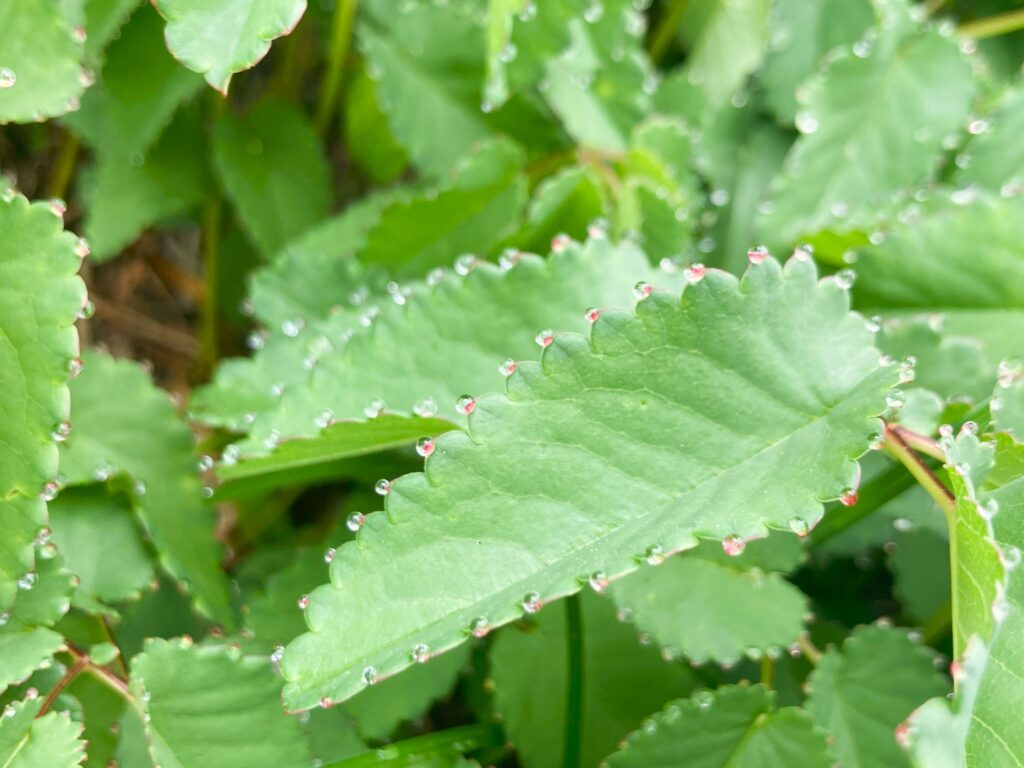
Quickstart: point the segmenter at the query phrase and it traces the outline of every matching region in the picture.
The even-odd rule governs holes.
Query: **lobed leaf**
[[[811,527],[821,515],[820,503],[853,483],[857,467],[894,372],[878,368],[877,355],[860,319],[848,313],[848,297],[834,280],[819,282],[810,260],[794,259],[784,271],[773,259],[752,267],[741,281],[716,270],[686,288],[681,299],[655,291],[632,312],[608,311],[599,316],[589,340],[573,334],[557,335],[546,349],[541,364],[521,364],[508,382],[508,396],[490,396],[474,402],[468,433],[458,431],[439,437],[424,474],[406,475],[387,486],[386,514],[371,514],[355,542],[340,547],[331,567],[331,583],[312,593],[306,616],[311,631],[293,642],[284,656],[285,698],[291,708],[307,708],[325,695],[337,701],[410,664],[410,649],[421,644],[438,653],[463,641],[472,626],[503,624],[549,600],[571,593],[599,570],[612,580],[637,569],[644,560],[694,546],[697,537],[755,539],[798,518]]]
[[[973,120],[968,126],[970,137],[960,154],[960,160],[952,179],[957,186],[962,189],[974,186],[1006,196],[1018,196],[1024,188],[1024,151],[1016,139],[1024,129],[1024,89],[1019,85],[1005,91],[993,112],[984,118]]]
[[[181,421],[165,392],[155,387],[137,365],[92,352],[85,357],[85,370],[72,384],[73,431],[62,449],[62,471],[71,485],[89,484],[97,479],[125,475],[129,479],[136,510],[157,551],[160,563],[191,592],[201,612],[229,626],[233,623],[226,579],[220,567],[220,547],[214,535],[215,515],[202,498],[190,431]]]
[[[54,436],[68,417],[69,403],[67,381],[78,346],[78,335],[72,324],[85,301],[85,287],[76,274],[80,262],[74,236],[62,231],[61,220],[46,203],[29,204],[25,198],[9,190],[0,195],[0,289],[0,390],[5,394],[0,409],[3,437],[0,441],[0,613],[12,606],[17,582],[33,565],[33,541],[46,522],[46,506],[41,496],[53,496],[50,486],[57,474],[58,454]]]
[[[268,53],[272,40],[291,33],[306,10],[306,0],[222,0],[212,4],[203,0],[154,0],[155,7],[168,23],[165,32],[166,43],[173,56],[187,67],[203,75],[211,86],[226,95],[232,74],[254,67]]]
[[[700,691],[690,699],[671,703],[661,712],[650,718],[642,729],[631,735],[621,749],[609,757],[606,764],[610,768],[667,768],[684,764],[693,768],[786,768],[797,765],[813,768],[824,768],[834,763],[824,735],[803,710],[793,707],[774,710],[774,691],[762,685],[751,686],[725,686],[716,692]]]
[[[85,745],[80,739],[83,726],[70,720],[66,713],[49,712],[40,716],[43,700],[33,690],[33,694],[22,701],[9,705],[0,718],[0,763],[7,768],[74,768],[85,760]]]

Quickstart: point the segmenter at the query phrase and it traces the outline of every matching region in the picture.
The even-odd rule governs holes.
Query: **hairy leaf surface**
[[[812,526],[821,515],[821,499],[836,498],[858,472],[854,458],[863,452],[895,371],[880,367],[864,322],[848,312],[848,296],[832,279],[821,282],[809,260],[792,259],[785,271],[772,259],[751,268],[741,280],[713,270],[683,291],[682,299],[656,291],[631,311],[607,311],[597,319],[589,339],[573,334],[557,334],[545,351],[541,364],[522,363],[508,381],[508,393],[475,400],[467,431],[440,436],[423,474],[408,475],[390,484],[383,514],[370,515],[355,542],[342,546],[331,566],[332,583],[312,593],[306,619],[312,631],[293,642],[285,656],[286,700],[292,708],[312,706],[321,695],[344,699],[378,676],[391,674],[408,665],[412,648],[422,643],[438,652],[462,642],[476,620],[498,627],[541,602],[574,592],[598,570],[613,579],[636,569],[642,560],[694,546],[696,533],[712,538],[764,536],[767,526],[784,528],[797,517]]]

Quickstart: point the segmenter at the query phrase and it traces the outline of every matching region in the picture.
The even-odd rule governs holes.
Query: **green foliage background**
[[[679,766],[999,768],[1024,764],[1022,700],[1024,489],[1024,9],[1014,0],[315,0],[0,0],[0,764],[6,768],[306,766]]]

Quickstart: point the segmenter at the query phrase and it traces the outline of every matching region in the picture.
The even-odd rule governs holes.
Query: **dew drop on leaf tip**
[[[335,558],[336,554],[336,549],[332,547],[327,549],[324,554],[324,561],[329,564],[332,563]]]
[[[364,416],[371,419],[379,417],[383,413],[386,406],[383,400],[379,399],[373,399],[364,409]]]
[[[649,282],[641,281],[636,283],[633,290],[635,296],[637,300],[641,300],[645,299],[651,295],[653,291],[653,287]]]
[[[601,310],[594,308],[588,308],[585,313],[585,318],[588,322],[592,324],[596,322],[599,318],[601,314]]]
[[[376,669],[372,666],[368,666],[364,668],[361,678],[364,684],[370,686],[374,685],[378,680],[378,674]]]
[[[754,265],[759,265],[763,263],[769,254],[768,248],[764,245],[757,245],[748,250],[747,255],[749,262]]]
[[[693,284],[700,282],[705,277],[706,269],[704,265],[700,263],[695,263],[688,266],[684,269],[684,276],[688,283]]]
[[[564,252],[568,247],[571,241],[568,235],[563,233],[561,233],[552,238],[551,243],[551,251],[556,254]]]
[[[458,413],[462,415],[469,415],[474,411],[476,404],[475,399],[469,395],[462,395],[456,400],[455,408]]]
[[[7,67],[0,67],[0,88],[8,88],[12,87],[16,84],[17,78],[15,72],[11,69]]]
[[[428,397],[422,399],[415,404],[413,408],[414,415],[421,418],[427,418],[435,416],[439,408],[433,398]]]
[[[430,437],[422,437],[416,444],[416,453],[423,458],[427,458],[432,455],[436,447],[436,443],[434,439]]]
[[[309,603],[309,599],[308,595],[302,595],[297,601],[297,605],[300,610],[304,610],[308,607]]]
[[[482,638],[486,636],[490,630],[490,622],[484,617],[480,616],[473,619],[470,624],[469,630],[471,635],[477,638]]]
[[[391,488],[391,482],[386,479],[381,479],[376,482],[375,487],[375,491],[378,495],[385,496],[390,492]]]
[[[540,347],[545,348],[551,345],[554,339],[554,332],[548,328],[539,332],[535,337],[535,341]]]
[[[498,370],[501,375],[505,377],[511,376],[517,370],[517,364],[515,360],[509,358],[506,359],[499,365]]]
[[[526,594],[521,602],[522,609],[529,614],[535,614],[541,609],[542,605],[540,595],[536,592],[530,592]]]
[[[424,643],[417,643],[412,649],[410,654],[412,661],[418,664],[426,663],[431,658],[431,651],[428,645]]]
[[[745,539],[737,535],[731,535],[722,540],[722,548],[726,555],[731,556],[738,556],[744,552],[746,545]]]
[[[853,488],[846,488],[840,493],[839,500],[842,505],[846,507],[851,507],[857,504],[859,499],[858,491]]]
[[[352,514],[347,518],[346,525],[349,530],[353,532],[359,531],[365,523],[365,515],[357,512]]]

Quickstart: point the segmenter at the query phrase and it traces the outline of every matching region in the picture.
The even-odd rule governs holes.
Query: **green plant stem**
[[[687,0],[672,0],[671,5],[663,14],[649,37],[647,46],[649,55],[654,63],[659,63],[667,51],[681,23],[688,4]]]
[[[955,500],[952,493],[944,486],[929,466],[922,461],[903,437],[898,427],[887,425],[884,433],[885,447],[888,453],[900,462],[929,494],[946,516],[951,536],[951,542],[956,538],[953,536],[955,523]]]
[[[760,682],[769,687],[773,687],[774,675],[774,664],[772,659],[768,654],[764,654],[760,661]]]
[[[317,105],[315,121],[316,130],[321,136],[326,135],[337,107],[342,90],[345,66],[351,44],[353,25],[358,0],[336,0],[332,20],[331,37],[326,72],[322,82]]]
[[[960,37],[972,39],[981,39],[993,37],[1024,29],[1024,8],[965,23],[958,28],[957,32]]]
[[[324,766],[324,768],[360,768],[385,765],[404,766],[425,764],[429,758],[447,757],[485,748],[501,747],[504,743],[504,735],[500,726],[487,724],[475,724],[431,733],[358,754]]]
[[[205,203],[202,213],[202,224],[201,247],[204,269],[204,290],[199,334],[200,338],[200,353],[197,361],[199,380],[205,380],[210,376],[219,358],[219,316],[218,305],[219,261],[219,248],[221,235],[222,201],[219,193],[214,192],[212,197]],[[209,122],[212,131],[225,107],[226,99],[214,90],[210,95]]]
[[[939,444],[934,440],[929,437],[899,426],[893,425],[892,430],[898,434],[909,447],[915,451],[926,455],[940,462],[945,462],[946,458],[945,453]]]
[[[89,663],[88,657],[83,657],[75,656],[73,664],[67,668],[65,672],[55,685],[48,693],[42,704],[37,717],[41,717],[47,713],[59,695],[86,667]]]
[[[52,198],[65,198],[66,194],[75,170],[75,166],[80,146],[79,138],[66,129],[62,135],[56,159],[55,159],[47,189],[47,197]]]
[[[95,664],[85,652],[70,644],[66,652],[75,660],[75,667],[81,665],[80,672],[88,673],[111,689],[125,700],[128,704],[141,713],[139,705],[129,688],[128,683],[113,672],[105,667]]]
[[[806,632],[800,635],[798,642],[804,656],[813,666],[817,666],[822,655],[820,650],[815,646]]]
[[[566,599],[567,639],[567,660],[568,668],[566,710],[566,730],[563,756],[565,768],[580,768],[581,761],[582,711],[583,677],[583,645],[581,599],[578,593]]]

